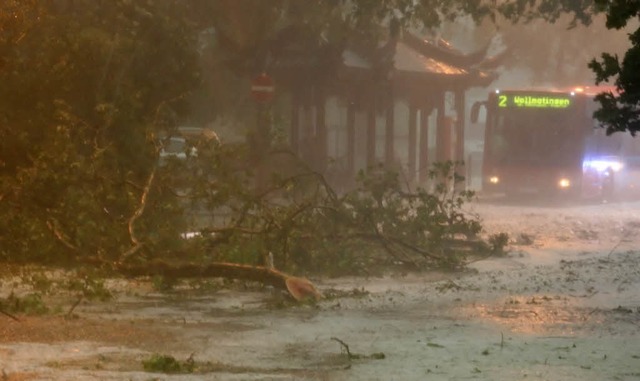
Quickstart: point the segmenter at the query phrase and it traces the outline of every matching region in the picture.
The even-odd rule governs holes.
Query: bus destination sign
[[[545,95],[539,94],[533,94],[529,95],[523,94],[498,94],[498,107],[507,108],[515,107],[518,108],[552,108],[559,109],[568,108],[572,103],[572,98],[569,96],[550,94]]]

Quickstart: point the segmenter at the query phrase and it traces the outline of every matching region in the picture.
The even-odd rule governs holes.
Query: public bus
[[[476,123],[481,105],[485,107],[486,113],[482,171],[482,194],[503,194],[509,196],[564,196],[568,198],[599,198],[605,200],[621,197],[633,196],[640,185],[640,138],[636,139],[628,133],[619,132],[608,136],[593,117],[593,113],[600,105],[594,101],[594,95],[601,90],[596,88],[591,91],[576,89],[572,91],[509,90],[490,93],[486,101],[476,102],[471,109],[471,121]]]

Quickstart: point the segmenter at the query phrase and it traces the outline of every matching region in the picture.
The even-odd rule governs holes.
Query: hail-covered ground
[[[452,274],[432,273],[378,278],[312,279],[328,297],[316,305],[293,306],[277,292],[256,288],[242,289],[232,288],[195,290],[191,288],[159,294],[149,283],[118,283],[111,285],[117,297],[108,303],[82,302],[69,314],[64,311],[36,317],[20,316],[20,322],[0,314],[0,380],[395,380],[595,380],[640,380],[640,202],[576,204],[569,206],[506,204],[500,201],[469,204],[466,208],[482,218],[486,234],[505,232],[510,236],[508,256],[475,261],[466,272]],[[170,355],[182,369],[182,374],[150,373],[149,363]],[[2,298],[16,285],[5,275],[0,290]]]

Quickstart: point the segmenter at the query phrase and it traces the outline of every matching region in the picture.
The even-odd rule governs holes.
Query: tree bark
[[[142,265],[129,265],[121,264],[117,266],[117,270],[124,275],[133,277],[138,276],[160,275],[173,278],[179,278],[218,277],[254,281],[269,285],[279,289],[288,291],[291,296],[298,301],[309,299],[317,300],[324,297],[309,280],[289,275],[274,269],[260,266],[254,266],[222,262],[211,263],[207,265],[195,264],[171,264],[159,261],[153,261]]]

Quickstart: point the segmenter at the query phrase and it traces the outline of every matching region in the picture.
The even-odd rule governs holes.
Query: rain
[[[537,2],[335,1],[299,2],[268,0],[53,1],[49,2],[7,0],[0,8],[0,263],[0,380],[493,380],[640,380],[640,144],[638,138],[637,60],[633,56],[640,15],[636,2],[612,2],[630,8],[625,19],[601,2]]]

